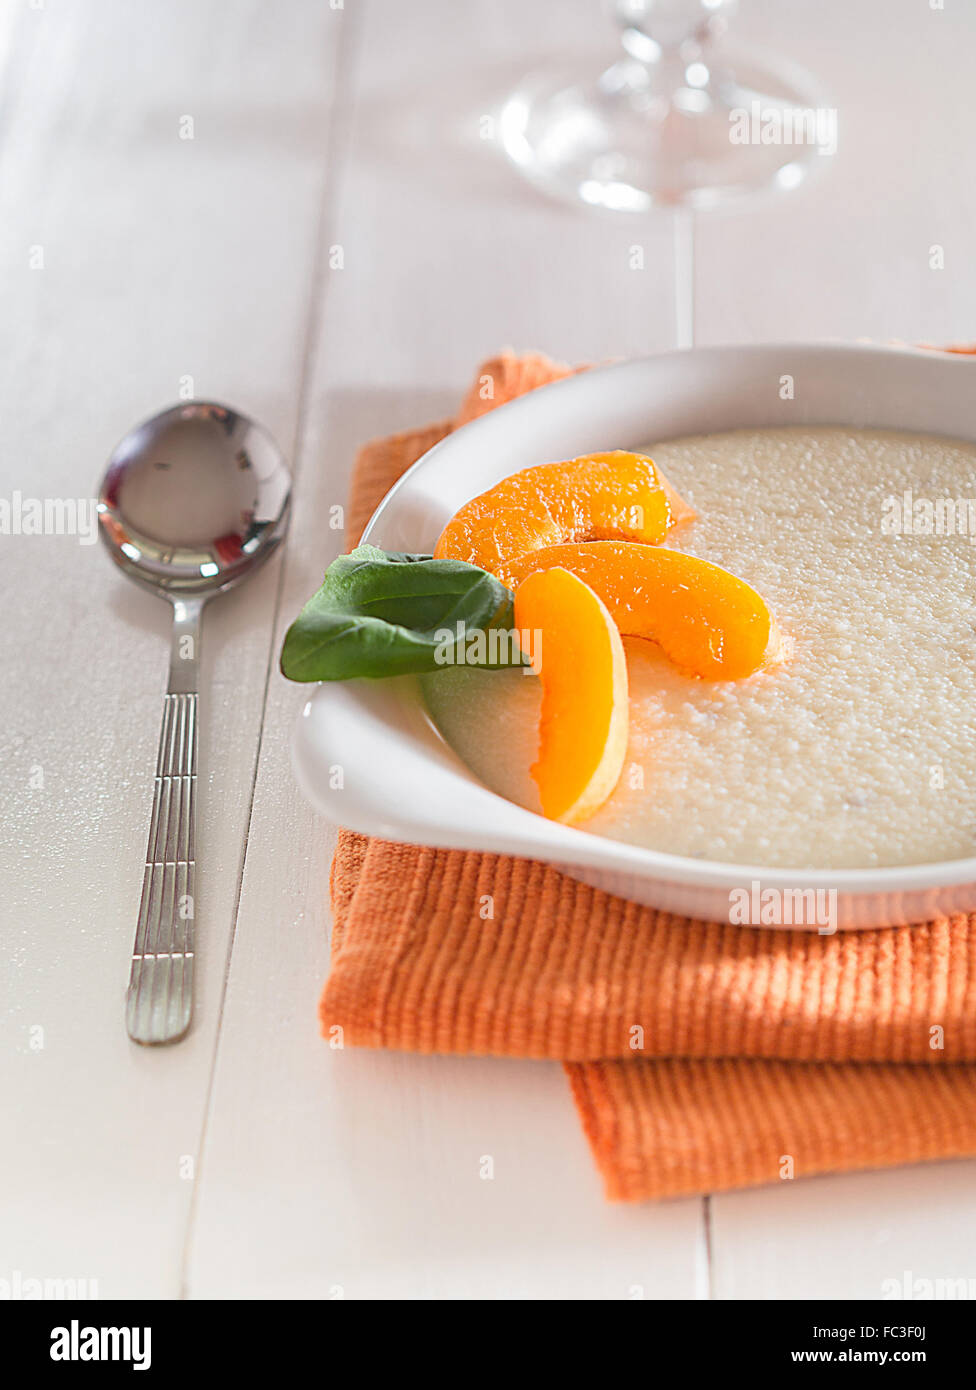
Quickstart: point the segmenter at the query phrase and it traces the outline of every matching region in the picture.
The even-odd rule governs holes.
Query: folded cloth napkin
[[[332,965],[319,1010],[324,1033],[340,1025],[347,1044],[417,1051],[562,1060],[608,1198],[635,1201],[735,1188],[824,1172],[891,1166],[920,1160],[976,1155],[976,915],[832,936],[686,920],[615,898],[565,876],[547,864],[489,854],[413,847],[341,831],[332,872],[334,919]],[[366,445],[358,457],[350,501],[350,535],[357,536],[374,507],[404,469],[450,430],[507,399],[570,372],[542,357],[506,355],[482,367],[457,419]]]

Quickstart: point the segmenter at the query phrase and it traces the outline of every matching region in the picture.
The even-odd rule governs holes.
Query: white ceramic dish
[[[590,451],[636,447],[643,441],[749,427],[841,425],[898,429],[976,441],[976,364],[959,355],[866,346],[771,345],[694,349],[596,369],[536,391],[495,410],[445,439],[409,470],[376,511],[363,538],[386,549],[430,551],[446,521],[461,504],[517,469]],[[784,893],[810,889],[836,893],[836,924],[842,929],[903,923],[976,908],[976,858],[877,870],[789,870],[711,862],[643,849],[551,822],[494,794],[476,779],[432,726],[414,679],[319,685],[304,708],[293,741],[293,763],[301,786],[314,805],[332,820],[362,832],[419,844],[507,853],[553,862],[573,876],[611,892],[681,915],[727,921],[732,891],[759,885]],[[781,399],[781,379],[793,379],[793,399]]]

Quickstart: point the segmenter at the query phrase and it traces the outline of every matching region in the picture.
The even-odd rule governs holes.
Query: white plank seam
[[[352,50],[354,25],[351,11],[342,13],[342,28],[335,52],[333,100],[329,110],[328,133],[323,145],[324,167],[310,283],[310,302],[306,316],[292,455],[293,498],[298,483],[304,442],[308,429],[315,351],[326,301],[328,230],[332,199],[344,138],[348,105],[344,106],[347,74],[354,65],[347,59]],[[183,1242],[180,1276],[180,1299],[188,1297],[188,1263],[196,1214],[200,1175],[202,1171],[227,989],[237,929],[252,814],[262,748],[269,688],[276,661],[275,639],[287,561],[287,545],[279,562],[273,611],[269,625],[269,645],[260,723],[252,771],[245,836],[241,852],[230,937],[226,953],[224,973],[199,1142],[196,1176]]]

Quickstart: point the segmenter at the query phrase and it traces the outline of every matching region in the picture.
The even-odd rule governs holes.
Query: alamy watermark
[[[971,543],[976,543],[976,498],[928,497],[915,495],[910,489],[899,495],[888,495],[882,504],[881,532],[885,535],[946,536],[967,536]]]
[[[67,535],[76,537],[81,545],[92,545],[97,537],[97,498],[41,498],[26,496],[18,489],[8,497],[0,497],[0,536],[36,536]]]
[[[929,1278],[916,1278],[911,1270],[905,1270],[899,1278],[887,1278],[882,1281],[881,1299],[888,1300],[923,1301],[976,1301],[976,1278],[969,1277],[949,1278],[945,1277]]]
[[[729,111],[729,141],[734,144],[769,145],[814,145],[819,155],[830,156],[837,152],[838,113],[835,108],[766,106],[758,99],[753,99],[748,107],[736,107]]]
[[[753,880],[750,886],[729,890],[729,922],[733,925],[772,926],[799,926],[816,929],[820,935],[833,935],[837,929],[837,889],[792,888],[782,889],[769,886],[764,887],[759,880]]]
[[[515,629],[497,628],[468,630],[463,622],[455,628],[438,629],[434,634],[435,643],[434,660],[439,667],[453,665],[486,667],[519,666],[525,675],[538,674],[541,669],[542,633],[540,629]]]
[[[118,1326],[84,1325],[77,1319],[72,1319],[67,1325],[54,1327],[51,1332],[50,1360],[56,1361],[91,1362],[130,1362],[134,1371],[150,1370],[152,1363],[150,1326]]]
[[[20,1269],[15,1269],[6,1277],[0,1278],[0,1301],[63,1301],[94,1300],[98,1298],[98,1279],[89,1277],[58,1277],[25,1275]]]

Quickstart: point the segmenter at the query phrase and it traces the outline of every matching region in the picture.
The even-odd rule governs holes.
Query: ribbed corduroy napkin
[[[324,1032],[340,1025],[348,1044],[417,1051],[562,1060],[609,1199],[633,1201],[727,1189],[806,1175],[976,1154],[976,914],[911,927],[824,935],[691,921],[641,907],[585,886],[536,861],[392,844],[342,830],[331,874],[335,918],[331,971],[319,1009]],[[457,419],[366,445],[357,460],[350,503],[350,534],[356,537],[380,499],[404,469],[451,429],[514,396],[570,372],[542,357],[506,355],[483,366]],[[486,894],[492,899],[492,916],[482,915]]]

